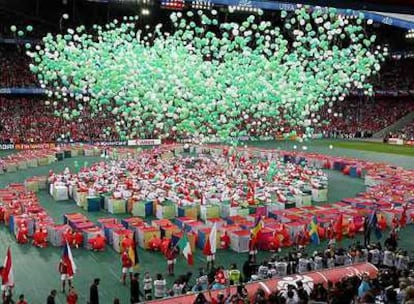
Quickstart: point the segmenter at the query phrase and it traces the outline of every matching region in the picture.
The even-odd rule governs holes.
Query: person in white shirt
[[[267,279],[268,277],[268,273],[269,269],[267,265],[267,262],[263,262],[262,265],[259,266],[258,271],[258,275],[259,279]]]
[[[383,265],[389,267],[393,267],[394,265],[394,253],[391,251],[387,249],[384,252]]]
[[[152,300],[152,285],[153,281],[149,273],[150,272],[146,272],[144,276],[143,282],[144,296],[146,301]]]
[[[369,250],[370,261],[373,265],[378,266],[380,262],[380,252],[375,246],[373,249]]]
[[[300,273],[304,273],[309,271],[309,261],[306,257],[305,255],[299,259],[298,268],[298,272]]]
[[[395,265],[398,270],[408,270],[410,260],[408,255],[407,252],[401,252],[397,255],[396,260],[396,265]]]
[[[287,273],[288,263],[284,261],[280,261],[282,262],[276,262],[276,266],[277,274],[278,277],[283,277],[287,275]]]
[[[155,281],[154,279],[154,297],[157,299],[161,299],[165,297],[166,295],[166,285],[167,285],[166,281],[163,277],[162,274],[157,274],[156,279]]]

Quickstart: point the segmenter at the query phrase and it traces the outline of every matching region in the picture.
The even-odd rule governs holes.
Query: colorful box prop
[[[232,231],[229,233],[230,239],[230,248],[234,251],[240,253],[249,252],[250,231],[246,230],[240,230],[236,231]]]
[[[95,226],[95,227],[86,228],[82,229],[83,236],[84,240],[84,248],[89,250],[92,249],[90,242],[93,239],[98,235],[104,236],[104,234],[101,228]]]
[[[206,221],[207,219],[220,217],[220,206],[218,205],[203,205],[201,206],[200,207],[200,216],[201,220]]]
[[[154,210],[153,202],[151,201],[137,201],[132,203],[132,210],[131,212],[133,216],[139,216],[145,218],[153,216],[153,208]]]
[[[114,240],[113,239],[113,232],[119,230],[125,229],[122,224],[116,223],[105,223],[107,224],[103,224],[103,228],[106,239],[108,244],[113,244]]]
[[[121,223],[125,228],[133,230],[136,227],[143,226],[145,223],[143,219],[138,217],[131,217],[129,218],[125,218],[121,220]]]
[[[177,216],[180,217],[189,217],[195,220],[197,219],[197,214],[198,214],[196,205],[192,205],[194,206],[179,206],[177,209]]]
[[[60,225],[55,224],[51,225],[47,226],[48,235],[48,239],[49,243],[53,246],[58,247],[65,245],[64,233],[69,229],[70,229],[70,225]]]
[[[84,207],[85,210],[89,212],[96,212],[100,211],[101,203],[102,198],[100,196],[97,196],[93,197],[87,197],[86,200],[86,204]]]
[[[134,232],[130,230],[123,228],[122,229],[118,229],[113,231],[113,248],[116,252],[121,253],[122,248],[121,247],[122,242],[125,237],[127,236],[132,240],[134,236]]]
[[[69,199],[68,192],[68,187],[63,185],[57,184],[56,183],[53,187],[53,193],[52,195],[55,201],[62,201],[67,200]]]
[[[37,192],[39,191],[39,184],[37,179],[31,178],[30,179],[26,179],[24,185],[25,183],[25,187],[28,191]]]
[[[171,236],[175,233],[177,233],[181,231],[182,229],[175,225],[171,225],[173,226],[164,226],[160,228],[161,236],[161,238],[171,238]]]
[[[87,203],[87,199],[88,193],[86,190],[74,189],[73,192],[73,198],[77,205],[78,206],[82,208],[84,208],[85,207]]]
[[[161,238],[161,234],[159,229],[154,227],[142,227],[138,228],[138,246],[144,249],[149,249],[149,243],[151,239],[156,238]]]
[[[182,217],[176,217],[174,221],[177,225],[179,227],[182,229],[184,228],[186,223],[195,222],[197,221],[189,217],[185,216]]]
[[[176,211],[176,205],[172,202],[165,202],[161,203],[157,203],[156,206],[156,217],[159,219],[172,219],[174,218],[176,214],[175,209]]]
[[[328,189],[324,189],[320,188],[322,189],[312,189],[312,201],[317,202],[326,202],[328,199]]]
[[[124,199],[120,199],[110,198],[108,201],[108,212],[110,212],[112,214],[121,214],[126,212],[126,202]]]
[[[230,202],[229,201],[225,201],[224,203],[223,201],[220,207],[220,215],[222,218],[226,218],[230,216],[234,216],[239,214],[238,212],[240,208],[239,206],[232,206]]]

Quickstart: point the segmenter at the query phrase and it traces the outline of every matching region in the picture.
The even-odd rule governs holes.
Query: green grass
[[[414,147],[410,146],[405,146],[393,145],[381,143],[372,142],[356,141],[348,141],[326,140],[317,140],[312,142],[316,145],[331,145],[337,148],[351,149],[354,150],[376,152],[394,154],[409,156],[414,156]]]

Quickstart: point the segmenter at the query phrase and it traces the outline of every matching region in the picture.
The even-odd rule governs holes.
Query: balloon
[[[216,10],[209,14],[202,11],[171,14],[170,18],[175,30],[170,33],[163,33],[159,24],[152,31],[147,25],[145,31],[139,28],[136,17],[125,17],[122,22],[115,20],[104,26],[94,25],[91,30],[81,26],[56,35],[48,34],[42,39],[43,43],[27,51],[31,61],[30,70],[35,73],[48,94],[56,103],[56,115],[77,122],[85,110],[90,111],[91,115],[111,117],[115,126],[113,130],[102,129],[102,134],[108,136],[115,131],[123,138],[133,138],[137,136],[194,138],[199,143],[219,138],[233,142],[242,136],[262,137],[281,132],[285,137],[296,136],[311,138],[314,127],[330,121],[321,122],[316,113],[329,102],[341,102],[350,91],[361,88],[368,95],[373,93],[372,86],[369,81],[378,71],[387,51],[375,48],[376,35],[369,36],[362,25],[363,19],[344,20],[336,15],[336,10],[310,9],[305,6],[290,12],[282,11],[283,26],[279,27],[273,26],[270,22],[258,20],[252,14],[240,23],[219,23]],[[63,19],[70,17],[64,13]]]

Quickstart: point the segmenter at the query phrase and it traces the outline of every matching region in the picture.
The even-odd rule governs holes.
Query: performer
[[[73,244],[73,234],[71,228],[67,228],[65,232],[64,232],[62,236],[63,236],[63,245],[67,244],[66,243],[70,245],[68,246],[72,246]]]
[[[59,273],[61,274],[62,292],[63,293],[67,292],[66,291],[65,289],[66,283],[67,280],[68,282],[69,289],[71,289],[73,276],[70,276],[68,272],[68,266],[66,262],[63,258],[60,261],[58,268],[59,268]]]
[[[79,231],[74,231],[72,234],[72,243],[75,248],[78,248],[82,246],[83,244],[83,234]]]
[[[230,238],[227,233],[226,230],[223,235],[220,238],[221,249],[228,249],[230,245]]]
[[[128,237],[130,236],[126,235],[125,236],[122,241],[121,244],[121,250],[123,251],[127,250],[131,247],[133,246],[133,240]]]
[[[2,206],[0,206],[0,223],[4,223],[5,219],[5,208]]]
[[[103,251],[105,248],[106,243],[106,239],[102,236],[99,234],[94,238],[89,241],[89,242],[92,246],[92,250],[95,251]]]
[[[17,240],[18,243],[21,244],[26,244],[28,241],[28,230],[25,224],[23,222],[18,229]]]
[[[42,228],[38,228],[34,234],[33,237],[33,245],[34,245],[40,248],[44,248],[47,247],[47,238],[46,240],[47,234],[43,232]]]
[[[171,242],[166,254],[168,270],[168,274],[171,276],[174,276],[174,267],[176,262],[176,258],[179,252],[178,251],[177,247],[173,246],[172,242]]]
[[[130,281],[132,281],[133,268],[132,261],[128,253],[128,248],[125,248],[121,256],[122,270],[122,274],[121,283],[122,281],[123,285],[126,285],[126,276],[128,272],[129,274]]]
[[[257,237],[252,234],[251,234],[249,242],[249,254],[251,258],[251,259],[255,264],[258,251],[257,246]]]
[[[356,228],[354,222],[354,220],[353,219],[349,219],[348,232],[348,237],[350,238],[354,238],[356,233]]]

